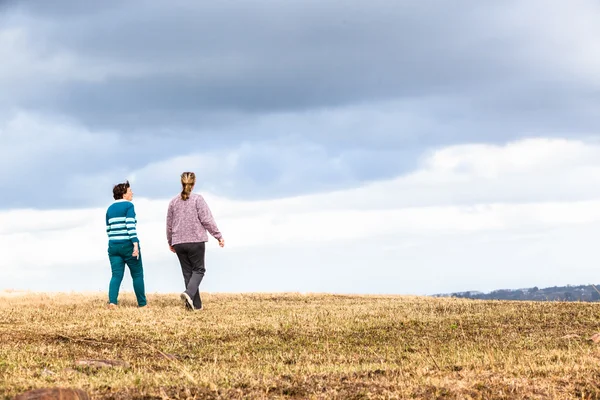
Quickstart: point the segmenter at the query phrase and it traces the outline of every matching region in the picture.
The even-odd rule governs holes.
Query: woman
[[[132,201],[133,194],[128,181],[114,186],[113,195],[115,202],[107,209],[106,220],[108,239],[108,253],[112,271],[112,276],[109,287],[109,308],[113,309],[117,308],[119,291],[124,274],[125,263],[129,268],[137,301],[139,307],[145,307],[147,303],[145,292],[142,259],[136,229],[136,215]]]
[[[205,274],[205,244],[208,240],[207,230],[219,243],[220,247],[224,247],[224,240],[214,220],[211,212],[203,197],[199,194],[192,193],[196,180],[195,174],[191,172],[184,172],[181,176],[182,192],[171,200],[168,208],[166,224],[166,229],[168,244],[171,251],[177,254],[183,274],[186,289],[180,296],[187,308],[193,310],[201,310],[203,306],[199,290],[199,286]]]

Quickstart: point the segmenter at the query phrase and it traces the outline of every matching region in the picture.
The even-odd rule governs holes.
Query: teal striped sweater
[[[109,242],[113,243],[130,241],[134,243],[139,242],[136,230],[136,223],[137,223],[134,205],[129,201],[121,199],[116,201],[107,209],[106,216],[106,226]]]

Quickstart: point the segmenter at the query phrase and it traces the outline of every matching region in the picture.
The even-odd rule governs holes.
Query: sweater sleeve
[[[203,197],[199,195],[196,205],[200,221],[204,228],[216,239],[221,239],[222,235],[218,228],[210,210],[206,202]]]
[[[136,225],[137,223],[135,211],[133,204],[127,209],[126,218],[126,224],[127,232],[131,241],[134,243],[139,242],[139,240],[137,236]]]
[[[172,239],[173,233],[172,229],[173,217],[173,204],[172,201],[169,205],[167,213],[166,224],[166,233],[167,239],[169,246],[172,246]]]

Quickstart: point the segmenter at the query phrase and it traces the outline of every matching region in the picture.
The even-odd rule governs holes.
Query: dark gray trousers
[[[199,290],[199,286],[205,274],[205,242],[196,242],[194,243],[185,243],[177,244],[173,246],[179,259],[183,275],[186,288],[185,292],[193,299],[194,308],[198,309],[202,308],[202,303]]]

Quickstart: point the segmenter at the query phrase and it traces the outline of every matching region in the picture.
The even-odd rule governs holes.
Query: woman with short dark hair
[[[147,303],[145,289],[142,260],[136,228],[137,220],[134,206],[132,202],[133,194],[129,182],[114,185],[113,191],[114,203],[108,207],[106,214],[106,222],[108,238],[108,252],[112,273],[109,289],[109,308],[113,309],[117,307],[120,287],[124,274],[126,264],[129,268],[137,301],[139,307],[145,307]]]
[[[180,296],[187,308],[193,310],[201,310],[203,306],[199,290],[199,286],[205,274],[205,244],[208,240],[207,231],[219,241],[220,247],[224,247],[224,240],[215,222],[211,212],[204,198],[199,194],[192,193],[196,180],[195,174],[191,172],[184,172],[181,176],[182,192],[171,200],[168,208],[166,224],[166,229],[168,244],[171,251],[177,254],[183,274],[186,289]]]

